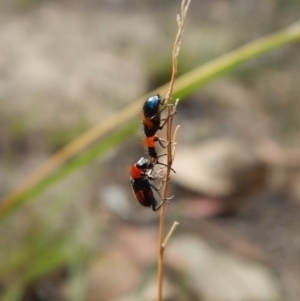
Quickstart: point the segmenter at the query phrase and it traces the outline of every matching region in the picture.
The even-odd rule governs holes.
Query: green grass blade
[[[251,42],[235,50],[221,56],[187,73],[179,78],[178,79],[175,84],[174,95],[177,98],[183,98],[189,95],[193,92],[212,80],[213,79],[231,70],[245,62],[285,45],[296,42],[300,40],[300,20],[292,25],[278,32]]]
[[[51,174],[47,177],[43,179],[36,185],[22,194],[2,212],[2,215],[0,215],[0,219],[24,202],[38,195],[50,186],[54,184],[68,175],[86,165],[91,162],[105,153],[109,150],[118,145],[132,135],[133,131],[138,127],[138,121],[135,121],[106,138],[102,142],[95,145],[79,156],[74,158],[68,162],[61,168]]]
[[[113,116],[94,128],[88,131],[76,139],[52,157],[44,164],[39,171],[30,176],[26,183],[4,199],[0,204],[0,219],[23,202],[35,196],[43,191],[52,184],[91,161],[102,154],[107,149],[118,144],[127,137],[131,135],[137,127],[138,121],[138,116],[143,101],[148,96],[146,95],[117,113]],[[285,29],[276,33],[257,40],[235,50],[189,72],[177,79],[173,92],[174,98],[183,98],[189,95],[196,90],[216,77],[235,68],[236,66],[277,48],[300,40],[300,20]],[[148,94],[154,94],[158,92],[164,95],[168,89],[168,85],[165,85]],[[93,147],[89,150],[86,149],[101,139],[102,140],[98,150]],[[117,128],[121,128],[114,134],[109,138],[103,139],[103,137]],[[131,126],[123,128],[120,127],[131,122]],[[109,148],[110,139],[115,140]],[[85,150],[85,154],[80,156],[78,155]],[[52,175],[55,170],[59,170],[56,174]],[[132,120],[136,120],[133,125]],[[117,140],[113,139],[118,136]]]

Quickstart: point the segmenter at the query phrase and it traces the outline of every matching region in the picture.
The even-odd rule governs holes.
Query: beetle
[[[163,180],[158,187],[149,181],[156,180],[159,176],[159,172],[158,172],[154,171],[154,164],[147,159],[143,157],[133,164],[131,168],[130,181],[131,188],[136,199],[140,204],[146,207],[151,207],[153,211],[158,211],[165,201],[171,199],[169,198],[163,199],[159,205],[153,194],[153,188],[160,195],[159,193]],[[162,163],[158,163],[156,164],[166,165]],[[155,172],[156,176],[151,175]]]
[[[153,158],[152,162],[158,162],[158,159],[160,156],[159,157],[155,148],[155,142],[158,141],[160,142],[158,137],[155,134],[154,136],[148,137],[145,138],[145,143],[148,151],[148,155],[152,158]],[[162,145],[161,142],[160,144]]]
[[[159,94],[158,94],[148,98],[145,102],[143,106],[142,115],[144,130],[146,137],[151,137],[155,135],[158,130],[162,129],[166,122],[166,119],[163,125],[159,124],[161,123],[161,112],[165,109],[164,107],[161,111],[159,106],[164,104],[164,100],[162,100]]]
[[[166,123],[169,117],[173,116],[176,112],[171,114],[170,116],[164,119],[161,119],[161,112],[167,107],[165,107],[160,110],[160,105],[163,105],[165,101],[161,99],[160,95],[158,94],[148,98],[145,102],[143,106],[142,114],[142,118],[145,137],[146,135],[145,142],[147,148],[149,156],[153,158],[157,161],[158,157],[155,147],[155,142],[159,142],[160,145],[164,148],[167,146],[162,143],[166,141],[156,136],[156,132],[162,129]],[[164,121],[163,125],[160,121]]]

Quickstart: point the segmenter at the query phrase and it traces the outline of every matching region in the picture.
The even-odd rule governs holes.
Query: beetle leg
[[[168,201],[174,197],[175,196],[173,196],[163,199],[161,203],[160,203],[156,208],[154,203],[152,203],[152,210],[155,211],[159,210],[164,203],[165,202],[169,203]]]

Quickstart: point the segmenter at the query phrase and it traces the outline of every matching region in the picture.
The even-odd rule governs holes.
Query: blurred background
[[[299,97],[300,93],[299,76],[300,64],[299,43],[278,49],[245,64],[208,84],[179,105],[175,123],[181,125],[174,168],[178,174],[172,176],[170,194],[176,195],[167,207],[166,230],[177,220],[180,224],[169,242],[165,255],[165,300],[214,300],[300,300],[300,188]],[[171,53],[177,29],[176,16],[180,8],[180,1],[76,0],[0,0],[0,199],[17,189],[41,163],[72,140],[146,93],[169,81],[171,72]],[[156,300],[157,228],[159,214],[136,204],[129,187],[130,165],[145,154],[141,126],[132,137],[110,152],[55,184],[37,197],[25,203],[0,223],[0,300],[100,300],[105,301]],[[241,1],[233,0],[193,0],[189,10],[179,60],[179,75],[253,40],[289,26],[299,18],[300,2],[296,0]]]

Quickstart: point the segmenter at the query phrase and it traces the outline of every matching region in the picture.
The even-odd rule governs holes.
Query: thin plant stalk
[[[168,241],[173,233],[175,229],[179,224],[177,221],[174,221],[172,226],[167,235],[166,236],[166,237],[163,242],[163,244],[162,244],[165,249],[166,246]]]
[[[172,145],[171,140],[172,142],[172,124],[174,115],[172,115],[173,109],[171,105],[173,90],[174,85],[177,74],[177,60],[180,48],[180,46],[184,29],[184,25],[187,12],[191,0],[182,0],[181,7],[181,13],[177,17],[178,27],[178,31],[175,40],[172,55],[172,74],[171,79],[166,97],[167,112],[166,135],[166,141],[168,141],[167,148],[167,162],[166,179],[163,189],[162,196],[163,200],[167,198],[167,194],[170,175],[171,170],[171,166],[173,162]],[[164,236],[165,217],[166,205],[165,201],[161,209],[160,213],[159,232],[159,243],[158,266],[158,275],[157,279],[158,283],[158,296],[157,300],[160,301],[162,300],[163,290],[164,261],[164,257],[165,243],[173,232],[175,225],[171,230],[165,241]]]

